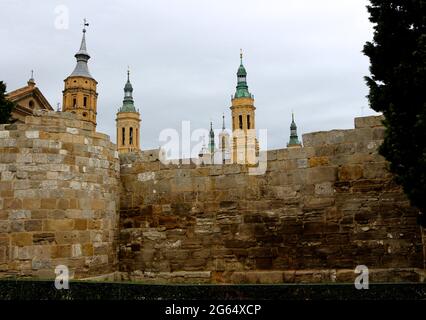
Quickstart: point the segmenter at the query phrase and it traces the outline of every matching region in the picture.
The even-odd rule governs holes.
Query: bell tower
[[[79,119],[93,124],[95,130],[96,126],[97,102],[98,95],[96,90],[97,86],[97,82],[91,75],[88,68],[88,61],[90,58],[86,48],[86,41],[85,37],[86,31],[86,27],[89,25],[84,18],[83,32],[82,39],[79,51],[75,55],[77,62],[74,70],[64,81],[62,112],[71,112],[77,114]]]
[[[237,82],[236,91],[231,100],[232,128],[233,135],[232,140],[232,162],[237,163],[249,163],[254,164],[258,149],[258,145],[255,133],[255,114],[254,97],[248,90],[247,79],[246,81],[247,73],[243,63],[243,56],[241,50],[240,55],[240,65],[237,72]]]
[[[139,138],[140,134],[140,114],[136,109],[134,105],[133,94],[133,88],[130,82],[130,72],[128,69],[127,74],[127,81],[124,88],[124,96],[123,103],[122,107],[118,111],[116,120],[117,134],[117,148],[120,153],[125,153],[139,151],[140,149],[140,142]]]

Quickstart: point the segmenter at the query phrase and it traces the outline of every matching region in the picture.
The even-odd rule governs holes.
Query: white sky
[[[302,133],[353,127],[353,117],[376,113],[369,108],[366,97],[368,90],[362,78],[368,74],[369,60],[361,53],[364,43],[372,38],[372,26],[368,20],[365,0],[223,0],[87,1],[44,1],[0,0],[0,35],[3,45],[0,51],[0,79],[7,83],[9,91],[25,85],[30,75],[30,70],[34,68],[36,83],[54,108],[62,99],[63,81],[72,71],[75,65],[75,56],[81,40],[82,19],[86,17],[90,24],[87,33],[87,47],[90,54],[89,67],[91,73],[98,82],[98,131],[109,134],[115,143],[115,113],[122,103],[127,66],[130,65],[135,103],[141,114],[141,148],[146,149],[158,147],[161,129],[174,128],[180,131],[182,119],[191,121],[191,129],[208,128],[211,119],[215,128],[220,128],[224,111],[228,128],[230,124],[230,97],[235,91],[240,47],[244,52],[244,64],[248,72],[248,87],[255,97],[257,129],[268,129],[268,149],[283,148],[288,141],[291,111],[294,110],[300,138]],[[68,8],[69,27],[61,30],[56,27],[61,20],[58,10]]]

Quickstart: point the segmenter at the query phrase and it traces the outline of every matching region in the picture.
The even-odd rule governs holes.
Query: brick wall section
[[[355,265],[368,265],[375,281],[419,281],[418,271],[423,269],[423,247],[419,228],[416,223],[416,210],[412,208],[399,187],[393,183],[385,161],[377,152],[384,133],[380,117],[355,118],[355,129],[312,133],[303,135],[304,148],[268,151],[267,172],[262,175],[249,175],[246,167],[238,165],[212,166],[197,167],[193,165],[163,165],[158,159],[158,150],[146,151],[140,155],[130,154],[121,157],[120,263],[120,270],[125,278],[148,281],[187,282],[262,282],[353,281]]]
[[[119,160],[114,145],[110,141],[108,136],[95,132],[91,124],[76,120],[73,114],[49,112],[26,118],[25,124],[0,125],[0,276],[22,276],[53,277],[55,266],[62,264],[68,266],[73,277],[80,278],[113,272],[117,263],[116,245],[119,181]]]

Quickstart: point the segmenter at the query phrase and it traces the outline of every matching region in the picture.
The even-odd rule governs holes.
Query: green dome
[[[124,91],[128,91],[132,92],[133,90],[132,86],[130,82],[131,81],[127,81],[126,85],[125,83]]]
[[[247,74],[245,67],[241,64],[238,69],[237,76],[246,76]]]
[[[124,88],[124,95],[123,104],[121,108],[120,107],[119,112],[136,112],[136,109],[134,105],[133,95],[132,97],[133,88],[130,82],[129,75],[129,70],[128,72],[128,76],[127,81]]]
[[[236,92],[234,96],[234,98],[252,98],[252,96],[248,89],[247,81],[246,80],[247,72],[243,64],[242,59],[242,52],[240,55],[240,65],[237,72],[237,81]]]

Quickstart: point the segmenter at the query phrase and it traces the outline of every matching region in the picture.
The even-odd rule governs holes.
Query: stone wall
[[[117,263],[117,251],[115,242],[117,231],[117,213],[119,202],[119,163],[118,154],[108,136],[95,132],[93,125],[79,121],[70,113],[48,112],[25,118],[25,124],[0,125],[0,276],[22,276],[53,277],[55,267],[62,264],[68,266],[72,277],[81,278],[113,272]]]
[[[283,282],[351,281],[355,278],[354,269],[357,265],[367,265],[373,281],[422,281],[423,251],[420,231],[416,221],[417,211],[409,205],[408,200],[387,171],[387,162],[376,152],[384,133],[380,117],[355,118],[355,129],[312,133],[303,136],[304,147],[267,151],[267,172],[262,175],[249,175],[247,167],[240,165],[208,166],[182,165],[162,165],[156,150],[122,156],[121,160],[120,259],[120,268],[123,278],[159,282],[231,282],[235,283],[256,282],[276,283]]]

